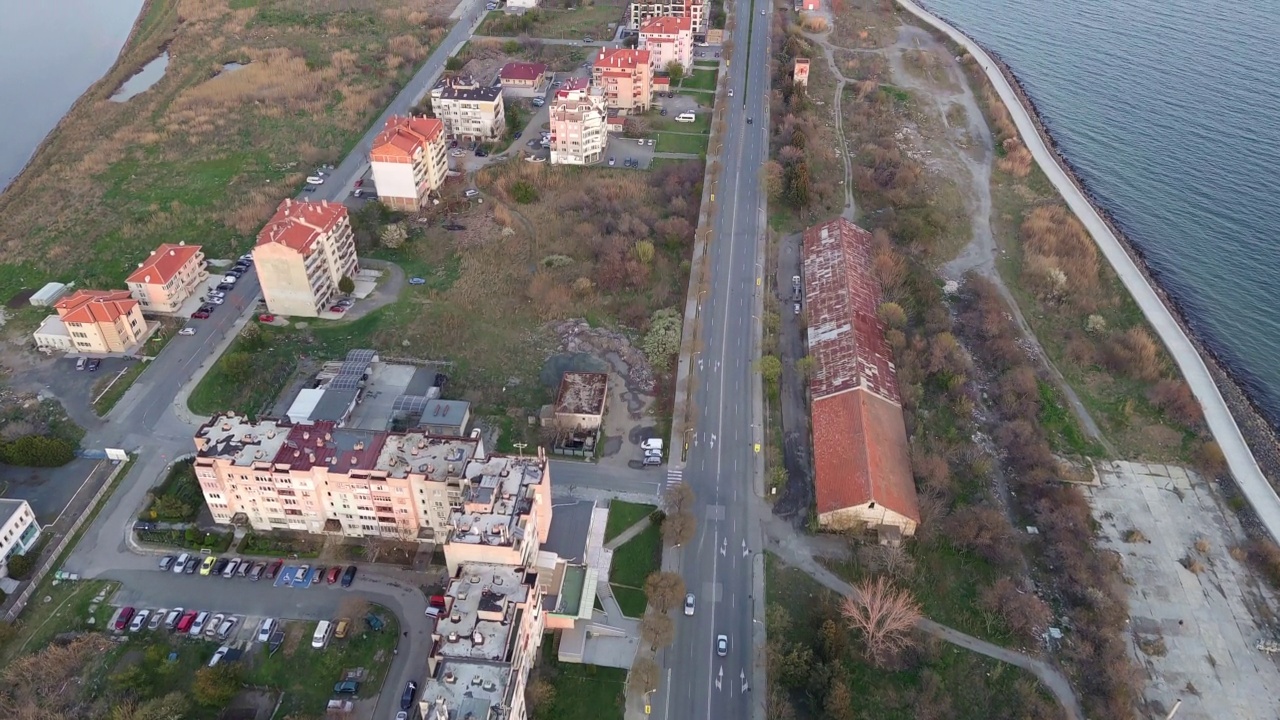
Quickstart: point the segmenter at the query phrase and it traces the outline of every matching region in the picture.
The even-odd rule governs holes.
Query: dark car
[[[231,283],[224,283],[217,284],[216,289],[220,291],[227,292],[235,289],[235,285]]]
[[[101,364],[101,359],[94,358],[89,360],[87,366],[87,370],[91,372],[95,371],[99,368]]]
[[[190,315],[194,319],[206,319],[210,317],[210,312],[203,310],[198,310]]]
[[[753,124],[753,119],[749,117],[746,119],[747,124]]]
[[[401,709],[407,711],[412,707],[418,687],[416,681],[409,681],[406,686],[400,700],[400,705]]]
[[[131,607],[123,607],[114,625],[115,629],[119,631],[124,631],[128,626],[135,613],[135,608]]]
[[[333,692],[339,695],[348,694],[353,695],[357,693],[359,688],[359,682],[352,680],[347,680],[335,684]]]
[[[276,560],[270,565],[268,567],[265,574],[267,579],[274,580],[280,571],[283,565],[283,560]]]
[[[221,576],[230,562],[230,560],[226,558],[220,558],[215,563],[211,572],[211,576]]]
[[[156,527],[155,523],[149,522],[141,521],[136,523],[133,528],[136,532],[154,531]]]
[[[349,565],[346,569],[341,578],[341,587],[350,587],[357,573],[357,568],[353,565]]]
[[[342,568],[338,566],[334,566],[328,570],[327,578],[326,579],[328,584],[334,584],[338,582],[342,573]]]
[[[199,566],[200,562],[199,558],[195,557],[190,557],[184,565],[183,573],[189,575],[195,574]]]

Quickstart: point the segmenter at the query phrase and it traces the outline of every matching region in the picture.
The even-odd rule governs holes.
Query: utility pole
[[[529,445],[526,443],[513,443],[512,446],[518,450],[519,456],[522,460],[523,456],[523,450]]]

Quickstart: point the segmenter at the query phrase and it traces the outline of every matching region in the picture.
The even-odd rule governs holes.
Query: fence
[[[122,462],[113,471],[95,494],[83,513],[73,522],[39,568],[30,579],[26,587],[14,600],[5,617],[6,621],[12,623],[25,607],[33,593],[61,556],[69,543],[86,520],[94,515],[94,511],[103,498],[111,489],[117,476],[130,463]]]

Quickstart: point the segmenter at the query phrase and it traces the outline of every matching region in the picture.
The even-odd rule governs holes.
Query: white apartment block
[[[323,201],[297,201],[286,198],[260,233],[252,255],[267,307],[274,314],[299,317],[318,317],[339,294],[338,284],[343,277],[353,277],[360,271],[347,209],[342,203]]]
[[[604,94],[601,89],[591,87],[585,78],[569,80],[556,94],[549,107],[550,129],[550,160],[551,164],[586,165],[597,163],[603,159],[607,142],[607,119],[608,115]]]
[[[0,499],[0,577],[8,577],[8,558],[17,555],[25,555],[37,542],[40,536],[41,529],[27,500]]]
[[[437,190],[443,183],[448,172],[447,153],[443,122],[439,119],[416,116],[394,116],[389,118],[384,129],[374,140],[370,154],[372,172],[379,199],[383,204],[397,210],[412,212],[424,206],[430,193]]]
[[[708,31],[709,10],[703,0],[680,0],[675,2],[633,2],[628,6],[627,29],[638,31],[646,19],[667,16],[690,18],[692,34],[701,35]]]
[[[432,112],[444,123],[445,133],[452,138],[471,141],[487,141],[496,139],[504,133],[506,124],[503,100],[500,86],[481,86],[472,77],[446,77],[430,91]]]
[[[672,62],[677,63],[687,72],[692,70],[693,54],[693,34],[690,17],[663,16],[647,19],[640,25],[637,48],[650,51],[650,67],[656,72],[665,72]]]

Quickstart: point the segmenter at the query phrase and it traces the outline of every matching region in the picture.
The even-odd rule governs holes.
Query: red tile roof
[[[817,398],[857,387],[865,388],[895,403],[900,403],[891,351],[884,338],[884,328],[877,315],[882,291],[872,269],[871,234],[843,218],[806,229],[804,233],[803,261],[805,300],[807,305],[809,349],[817,364],[811,383],[812,397]]]
[[[166,244],[160,246],[127,278],[126,283],[137,283],[163,285],[170,281],[186,263],[201,252],[201,245]]]
[[[846,508],[874,503],[919,523],[920,518],[917,497],[910,465],[908,445],[902,411],[899,406],[864,390],[853,390],[813,401],[813,420],[816,508],[819,515]]]
[[[563,84],[556,93],[558,97],[566,97],[569,93],[588,89],[591,81],[587,78],[571,78],[563,83]]]
[[[692,21],[690,17],[665,16],[649,18],[640,25],[639,32],[642,37],[650,34],[675,35],[681,32],[692,32]]]
[[[437,119],[420,116],[392,116],[387,122],[383,130],[375,139],[372,145],[371,156],[385,156],[389,159],[399,158],[412,159],[419,149],[443,136],[443,122]]]
[[[330,232],[348,217],[347,209],[342,203],[323,201],[297,201],[287,198],[280,205],[272,218],[258,235],[257,246],[272,243],[283,244],[305,255],[310,253],[316,241],[326,233]]]
[[[331,438],[331,434],[337,426],[334,421],[320,421],[313,424],[301,424],[290,427],[286,441],[280,447],[272,461],[272,465],[287,465],[291,470],[302,471],[309,470],[316,466],[328,466],[336,460],[338,451]]]
[[[53,305],[63,322],[82,323],[113,323],[122,316],[128,315],[138,304],[126,290],[107,291],[89,290],[80,290]]]
[[[640,66],[648,67],[650,60],[650,52],[646,50],[639,50],[623,48],[613,48],[609,49],[602,49],[593,64],[595,68],[601,68],[606,71],[615,69],[624,70],[633,70]]]
[[[500,79],[507,80],[535,81],[540,79],[547,73],[547,65],[539,63],[515,62],[508,62],[501,70],[499,74]]]

